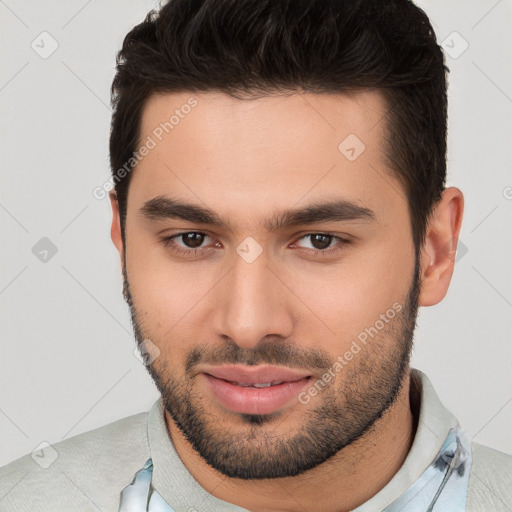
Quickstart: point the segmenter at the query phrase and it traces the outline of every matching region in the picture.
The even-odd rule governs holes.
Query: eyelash
[[[162,238],[161,241],[164,246],[165,247],[178,254],[189,256],[196,256],[200,252],[208,248],[201,247],[194,249],[185,249],[177,245],[174,241],[174,239],[184,235],[192,233],[195,234],[199,234],[207,237],[210,236],[206,233],[198,231],[186,231]],[[332,237],[333,241],[337,241],[337,244],[333,247],[325,250],[317,249],[304,249],[308,252],[317,255],[326,256],[339,251],[345,246],[350,244],[352,240],[345,239],[328,232],[316,232],[312,233],[307,233],[296,240],[299,241],[305,238],[317,235]]]

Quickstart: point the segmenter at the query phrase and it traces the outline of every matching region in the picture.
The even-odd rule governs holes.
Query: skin
[[[194,448],[167,410],[167,428],[178,454],[194,478],[214,496],[256,512],[316,510],[320,512],[351,510],[371,498],[390,481],[405,460],[414,436],[414,419],[409,402],[409,368],[398,368],[397,355],[412,340],[400,331],[400,319],[407,323],[405,309],[341,370],[327,388],[304,405],[295,400],[267,420],[255,425],[218,404],[197,372],[185,372],[187,357],[197,348],[207,360],[216,350],[230,362],[227,346],[234,347],[238,356],[254,356],[258,362],[268,362],[272,349],[284,358],[303,353],[304,367],[320,379],[323,369],[307,365],[316,354],[333,363],[348,350],[357,335],[373,324],[396,302],[404,306],[412,286],[416,261],[405,192],[383,160],[382,148],[384,103],[378,91],[363,91],[351,96],[300,94],[241,100],[217,93],[181,93],[152,96],[143,111],[141,141],[193,95],[199,103],[135,168],[129,188],[125,248],[122,238],[116,193],[110,195],[113,212],[111,235],[124,267],[139,339],[150,339],[161,352],[149,369],[161,383],[173,384],[195,406],[212,443],[230,438],[242,459],[261,452],[272,461],[278,446],[285,446],[313,424],[321,434],[333,427],[324,416],[314,414],[332,404],[347,428],[339,433],[341,440],[352,426],[365,427],[349,444],[318,465],[292,477],[247,479],[231,477],[209,465]],[[435,305],[445,297],[453,271],[455,250],[462,219],[463,195],[457,188],[447,188],[431,217],[419,261],[420,287],[418,305]],[[374,220],[326,221],[269,232],[263,223],[276,211],[334,198],[341,198],[373,210]],[[232,230],[177,219],[151,220],[139,211],[147,201],[163,195],[211,209],[231,225]],[[393,377],[401,382],[392,402],[370,425],[361,425],[362,417],[343,416],[357,401],[372,403],[390,398]],[[192,231],[208,234],[196,256],[177,254],[162,243],[162,237]],[[353,241],[324,257],[307,234],[328,233]],[[348,134],[355,134],[367,147],[352,163],[337,148]],[[249,264],[235,250],[246,237],[254,237],[263,252]],[[187,250],[186,240],[174,238],[175,244]]]

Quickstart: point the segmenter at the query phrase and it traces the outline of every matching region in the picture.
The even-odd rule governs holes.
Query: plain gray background
[[[149,408],[158,395],[144,367],[133,354],[134,344],[128,309],[121,296],[122,284],[118,256],[110,239],[110,208],[108,199],[96,200],[91,191],[108,180],[109,89],[114,73],[115,56],[124,36],[156,3],[148,0],[74,0],[70,1],[0,0],[0,115],[2,130],[0,141],[0,220],[2,237],[0,247],[0,413],[1,465],[31,451],[43,441],[53,443]],[[512,1],[418,1],[432,19],[439,42],[444,41],[449,69],[449,124],[448,185],[456,185],[465,193],[466,207],[456,268],[449,294],[439,306],[421,309],[412,364],[427,373],[445,405],[458,417],[468,434],[479,442],[511,453],[512,388],[511,384],[512,240],[512,69]],[[58,252],[41,262],[33,250],[44,236],[50,240]]]

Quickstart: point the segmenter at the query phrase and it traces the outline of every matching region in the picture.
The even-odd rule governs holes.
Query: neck
[[[410,449],[415,431],[415,424],[409,401],[410,379],[409,374],[405,380],[397,400],[369,430],[358,440],[341,450],[329,460],[301,475],[276,479],[256,480],[250,481],[227,477],[209,466],[191,446],[166,412],[167,427],[177,453],[193,477],[204,489],[217,498],[255,512],[300,512],[304,510],[314,510],[318,512],[347,512],[364,503],[380,491],[397,472],[403,463]]]

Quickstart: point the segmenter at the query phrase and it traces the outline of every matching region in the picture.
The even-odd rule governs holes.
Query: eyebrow
[[[301,208],[282,210],[277,212],[264,222],[265,229],[270,232],[281,230],[299,225],[306,225],[321,222],[336,222],[359,221],[370,222],[375,220],[376,216],[372,210],[343,199],[335,199],[323,202],[316,202]],[[158,196],[145,202],[140,211],[142,215],[148,219],[157,221],[171,219],[179,219],[193,223],[197,223],[222,228],[232,232],[232,227],[212,210],[206,207],[187,203],[164,196]]]

